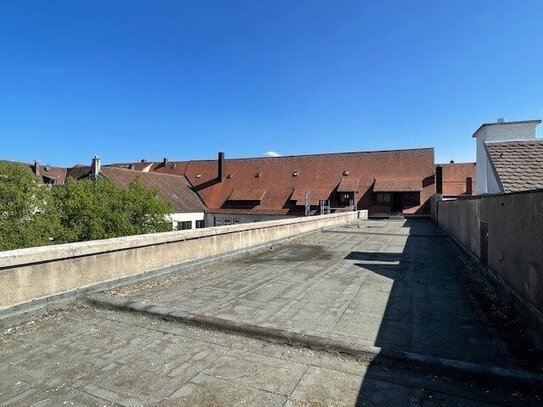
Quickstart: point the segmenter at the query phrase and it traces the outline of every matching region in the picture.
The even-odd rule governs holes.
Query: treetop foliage
[[[78,181],[69,177],[64,186],[50,186],[39,184],[35,176],[19,164],[0,162],[0,250],[6,250],[52,244],[102,239],[131,235],[168,231],[173,229],[168,216],[171,212],[171,205],[158,197],[157,191],[146,187],[137,180],[124,189],[118,187],[106,178],[100,176],[96,181],[86,180]]]

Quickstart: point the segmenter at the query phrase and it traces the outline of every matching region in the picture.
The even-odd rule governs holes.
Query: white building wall
[[[487,175],[489,163],[486,151],[484,145],[484,137],[481,135],[477,137],[476,158],[476,194],[478,195],[487,193]]]
[[[517,123],[513,122],[495,123],[483,127],[474,134],[476,138],[476,158],[477,162],[476,169],[476,179],[477,195],[489,193],[496,193],[501,192],[499,185],[491,166],[485,147],[485,142],[492,142],[522,140],[528,140],[535,139],[536,135],[537,120],[530,122],[523,122]]]
[[[174,213],[170,214],[170,218],[172,222],[174,229],[177,229],[178,223],[186,221],[191,221],[191,229],[195,229],[197,220],[205,220],[205,212],[196,212],[194,213]],[[207,224],[204,226],[213,226]]]
[[[245,214],[213,214],[211,217],[214,223],[208,221],[209,225],[207,226],[217,226],[235,224],[250,223],[254,222],[274,220],[291,218],[295,216],[281,215],[273,215]]]
[[[497,193],[501,193],[503,192],[501,187],[497,176],[493,169],[491,164],[489,160],[487,158],[487,172],[486,170],[487,176],[487,189],[486,193],[491,194]]]

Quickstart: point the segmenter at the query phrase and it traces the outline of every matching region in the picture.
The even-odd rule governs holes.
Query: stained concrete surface
[[[540,371],[540,364],[527,349],[531,346],[524,336],[504,325],[496,326],[489,322],[488,311],[481,306],[470,280],[466,280],[466,267],[458,252],[442,232],[429,221],[365,221],[348,226],[330,229],[254,255],[247,256],[220,264],[213,264],[188,276],[175,276],[114,291],[110,295],[149,304],[159,305],[170,310],[194,313],[244,323],[343,340],[386,350],[405,351],[436,357],[514,368],[522,367]]]
[[[540,400],[537,396],[509,389],[448,380],[437,375],[422,376],[411,373],[391,371],[336,355],[269,343],[228,334],[168,322],[135,314],[79,306],[51,314],[5,330],[0,337],[0,406],[214,406],[368,406],[442,406],[539,405]]]
[[[0,340],[0,406],[84,405],[257,406],[401,406],[542,405],[540,389],[523,389],[451,378],[446,375],[391,369],[374,362],[368,363],[339,355],[282,345],[165,321],[144,315],[78,305],[19,325],[4,325]],[[485,364],[537,370],[539,358],[530,352],[527,340],[517,326],[497,323],[488,304],[480,301],[464,277],[465,265],[450,242],[431,223],[370,221],[316,233],[260,253],[225,262],[216,262],[196,269],[189,275],[175,275],[107,293],[112,296],[240,321],[353,340],[360,343]]]

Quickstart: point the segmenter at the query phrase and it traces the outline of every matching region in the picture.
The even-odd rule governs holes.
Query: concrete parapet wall
[[[125,237],[103,240],[24,249],[0,252],[0,315],[13,308],[46,298],[76,291],[105,283],[177,265],[210,257],[224,255],[324,228],[352,222],[359,218],[367,217],[367,211],[354,212],[226,226]]]
[[[534,311],[543,328],[543,191],[530,191],[526,192],[483,196],[475,198],[438,202],[438,223],[460,243],[477,257],[481,259],[481,223],[486,223],[488,228],[488,255],[487,270],[494,275],[501,284],[505,284],[512,291],[513,297],[522,302],[528,312]]]

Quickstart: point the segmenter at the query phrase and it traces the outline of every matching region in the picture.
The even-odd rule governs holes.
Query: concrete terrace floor
[[[327,352],[248,338],[240,334],[222,332],[163,320],[147,313],[124,312],[155,308],[182,315],[196,315],[269,329],[293,332],[374,349],[383,353],[405,351],[419,356],[540,373],[542,358],[498,301],[476,277],[473,267],[432,222],[420,221],[362,221],[354,224],[325,230],[227,261],[217,261],[106,293],[96,297],[122,304],[116,310],[79,304],[20,325],[6,326],[0,338],[0,405],[71,405],[311,406],[389,405],[393,406],[486,405],[541,405],[541,388],[505,386],[489,381],[476,381],[432,369],[420,370],[378,363],[380,354],[370,361]]]

